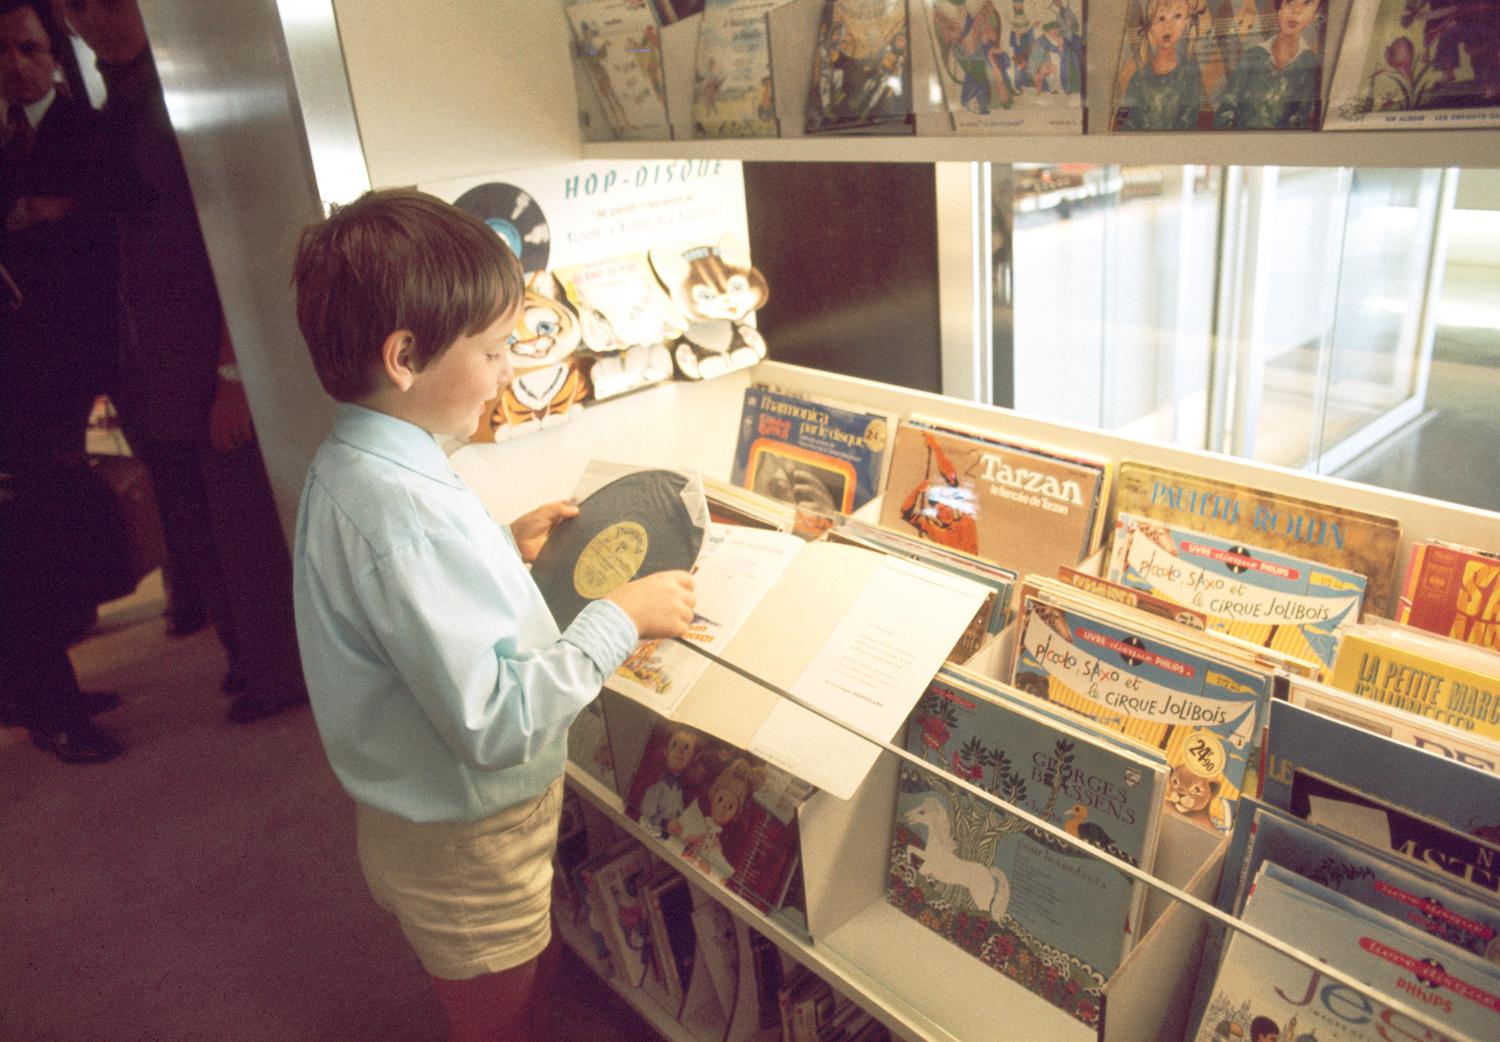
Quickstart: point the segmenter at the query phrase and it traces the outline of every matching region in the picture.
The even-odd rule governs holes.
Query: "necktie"
[[[28,155],[34,136],[34,131],[22,105],[13,102],[7,109],[6,134],[3,149],[5,159],[8,165],[17,165]]]

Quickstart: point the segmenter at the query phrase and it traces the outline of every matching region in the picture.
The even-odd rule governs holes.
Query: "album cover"
[[[1333,79],[1325,129],[1342,130],[1482,128],[1500,126],[1500,8],[1491,0],[1365,0],[1352,4]]]
[[[1396,519],[1211,478],[1127,460],[1119,469],[1115,502],[1116,511],[1313,560],[1365,576],[1367,583],[1365,609],[1382,615],[1390,610],[1395,592],[1395,573],[1401,526]]]
[[[1459,641],[1392,624],[1365,623],[1347,630],[1341,639],[1337,657],[1327,680],[1331,685],[1364,698],[1471,732],[1492,741],[1500,741],[1500,654]]]
[[[955,130],[968,133],[1076,134],[1084,131],[1083,93],[1086,68],[1085,4],[1080,0],[919,0],[934,46],[937,71]]]
[[[1326,0],[1128,0],[1116,87],[1114,130],[1129,131],[1253,130],[1317,130],[1320,124],[1326,25]]]
[[[1395,621],[1500,652],[1500,555],[1476,549],[1438,541],[1420,541],[1413,544]]]
[[[667,116],[660,36],[656,14],[645,0],[574,0],[564,7],[574,34],[576,60],[582,63],[616,138],[670,139],[671,133]]]
[[[699,26],[693,105],[694,135],[703,138],[775,137],[779,132],[771,74],[767,14],[783,0],[706,0]]]
[[[911,80],[906,0],[825,0],[815,53],[813,79],[806,108],[805,131],[809,134],[857,131],[895,133],[898,128],[912,123]]]

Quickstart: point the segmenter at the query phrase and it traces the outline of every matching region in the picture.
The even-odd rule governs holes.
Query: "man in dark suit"
[[[0,142],[0,260],[14,287],[0,309],[0,511],[0,719],[28,726],[36,745],[69,762],[100,762],[119,754],[119,744],[89,719],[89,712],[109,707],[114,696],[84,696],[78,688],[66,647],[92,616],[95,600],[88,550],[74,536],[87,527],[66,515],[71,493],[87,485],[84,454],[87,417],[95,397],[111,389],[115,356],[115,259],[113,226],[106,213],[109,180],[102,169],[98,115],[58,87],[55,54],[69,44],[44,0],[0,0],[0,100],[5,106],[5,130]]]

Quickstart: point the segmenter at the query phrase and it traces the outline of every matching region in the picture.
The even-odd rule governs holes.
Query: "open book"
[[[791,694],[862,733],[887,739],[894,735],[988,594],[978,583],[859,547],[812,542],[784,533],[735,526],[712,525],[696,568],[697,613],[686,639],[749,674]],[[607,685],[664,716],[714,735],[843,799],[851,797],[878,756],[878,748],[837,725],[675,642],[644,642]]]

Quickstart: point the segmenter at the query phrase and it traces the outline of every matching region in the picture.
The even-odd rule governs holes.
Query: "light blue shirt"
[[[591,603],[561,635],[506,526],[496,524],[472,490],[456,475],[432,435],[405,421],[348,403],[340,405],[333,431],[317,452],[303,489],[295,541],[294,590],[300,651],[314,716],[332,768],[353,799],[416,822],[475,820],[540,794],[563,770],[568,725],[637,644],[637,629],[623,610],[608,600]]]

